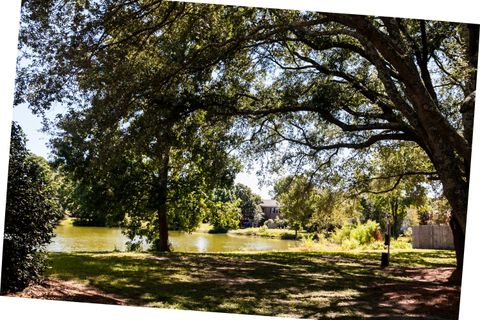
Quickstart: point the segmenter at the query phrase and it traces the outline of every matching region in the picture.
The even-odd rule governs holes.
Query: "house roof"
[[[277,201],[275,200],[267,199],[263,199],[261,203],[260,204],[261,207],[278,207],[279,205]]]

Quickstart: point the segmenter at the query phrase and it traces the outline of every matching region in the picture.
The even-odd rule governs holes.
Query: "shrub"
[[[337,243],[340,244],[345,240],[350,238],[350,234],[352,229],[353,229],[353,225],[347,224],[348,225],[344,225],[340,228],[337,228],[334,232],[332,236],[332,240]]]
[[[357,240],[361,245],[363,245],[371,243],[376,240],[375,239],[375,235],[379,227],[378,223],[375,222],[371,220],[369,220],[364,224],[357,224],[355,228],[353,229],[352,230],[350,237],[353,239]]]
[[[265,233],[268,229],[266,225],[264,225],[260,227],[259,226],[258,231],[260,233]]]
[[[296,240],[297,238],[298,237],[294,234],[285,232],[281,234],[280,238],[283,240]]]
[[[141,252],[147,244],[146,243],[140,236],[136,236],[132,238],[134,239],[130,239],[125,243],[126,247],[126,251],[133,252]],[[153,244],[152,249],[154,246]]]
[[[411,243],[412,241],[413,230],[410,226],[409,228],[407,228],[403,234],[403,236],[399,237],[399,239],[402,238],[404,242],[408,242]]]
[[[411,241],[411,237],[406,236],[402,236],[397,239],[398,240],[393,240],[391,244],[391,247],[395,249],[412,249]]]
[[[220,226],[214,226],[213,228],[208,231],[208,233],[212,234],[216,234],[227,233],[229,230],[229,228]]]
[[[369,220],[363,224],[358,223],[353,225],[349,224],[342,226],[342,228],[337,228],[332,236],[332,238],[335,242],[347,247],[351,247],[356,243],[359,245],[366,245],[374,242],[379,231],[379,226],[377,222]]]
[[[285,229],[288,225],[288,220],[279,218],[278,216],[276,219],[275,217],[274,223],[275,221],[276,228],[278,228]]]
[[[300,246],[302,250],[306,251],[310,251],[314,249],[316,245],[315,241],[313,239],[313,235],[307,234],[308,235],[303,235],[300,241],[301,241],[301,245]]]
[[[3,256],[1,280],[1,289],[2,293],[22,290],[32,282],[39,279],[45,267],[45,258],[43,252],[45,245],[49,243],[53,235],[54,228],[58,223],[62,216],[57,199],[58,194],[54,182],[53,174],[45,159],[31,155],[26,148],[26,139],[20,127],[14,121],[12,125],[6,208],[5,215],[5,225],[3,245]]]
[[[265,216],[263,211],[261,210],[257,210],[254,215],[253,221],[253,225],[254,227],[258,227],[258,226],[262,225],[263,221],[265,220]]]
[[[276,228],[276,225],[273,219],[268,219],[268,220],[264,222],[264,226],[270,229]]]

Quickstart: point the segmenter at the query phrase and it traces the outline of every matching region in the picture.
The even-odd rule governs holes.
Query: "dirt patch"
[[[385,271],[396,277],[401,277],[402,281],[386,285],[378,285],[370,289],[375,292],[374,296],[378,303],[378,310],[388,310],[388,314],[392,314],[392,312],[406,316],[416,316],[420,315],[433,319],[457,319],[458,317],[460,298],[460,285],[453,285],[449,280],[455,268],[438,268],[434,269],[424,268],[410,268],[408,269],[397,269],[387,270]]]
[[[399,268],[391,270],[387,270],[390,274],[398,276],[404,276],[412,279],[413,280],[429,282],[444,283],[449,282],[452,275],[455,270],[454,268],[434,268],[436,269],[428,268],[414,268],[406,269]]]
[[[41,283],[29,286],[21,292],[10,294],[6,296],[29,298],[70,301],[120,305],[125,305],[127,304],[126,300],[111,294],[106,293],[92,286],[85,285],[74,281],[68,281],[52,279],[48,279],[41,282]]]

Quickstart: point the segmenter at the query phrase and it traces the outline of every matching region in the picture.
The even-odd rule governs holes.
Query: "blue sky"
[[[49,149],[46,145],[49,139],[49,134],[41,132],[42,125],[40,119],[32,114],[25,104],[23,104],[18,106],[13,109],[13,120],[18,122],[27,136],[27,148],[32,152],[43,157],[48,158],[49,153]]]

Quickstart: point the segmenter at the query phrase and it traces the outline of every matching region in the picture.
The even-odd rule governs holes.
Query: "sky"
[[[19,123],[26,135],[27,139],[27,148],[33,153],[41,156],[47,159],[49,158],[50,150],[47,145],[50,138],[49,134],[41,131],[42,126],[41,119],[31,113],[26,104],[22,104],[13,109],[13,120]],[[245,170],[238,174],[235,181],[237,183],[241,183],[250,187],[254,193],[260,195],[262,199],[270,199],[269,191],[273,188],[264,187],[260,187],[259,180],[255,173],[259,168],[254,166],[252,170],[249,171]],[[53,118],[58,111],[54,110],[47,115]]]

